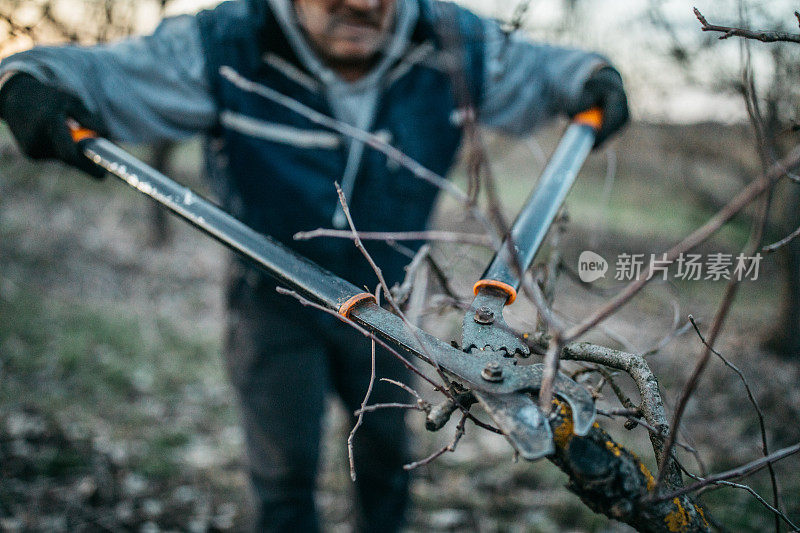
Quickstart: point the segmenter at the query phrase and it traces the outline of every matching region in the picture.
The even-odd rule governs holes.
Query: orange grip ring
[[[598,131],[602,127],[603,119],[603,110],[597,107],[595,107],[577,114],[573,118],[573,123],[575,123],[589,126]]]
[[[490,279],[482,279],[475,283],[473,290],[475,295],[477,296],[480,290],[487,287],[497,289],[507,294],[507,300],[505,305],[509,305],[513,303],[517,296],[517,292],[515,288],[506,283]]]
[[[85,128],[81,126],[75,120],[71,119],[67,119],[67,124],[70,130],[71,135],[73,142],[77,143],[81,141],[89,138],[93,138],[97,137],[97,133],[91,129]]]
[[[376,302],[375,296],[373,294],[364,292],[366,293],[360,293],[350,298],[341,305],[338,312],[342,317],[348,318],[351,311],[359,304],[367,300],[371,300],[372,302]]]
[[[72,129],[71,133],[73,141],[77,143],[85,139],[97,137],[97,133],[92,130],[85,128],[80,128],[76,129]]]

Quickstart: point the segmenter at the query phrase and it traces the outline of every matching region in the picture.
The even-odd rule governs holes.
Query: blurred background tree
[[[669,37],[667,54],[682,69],[688,83],[705,85],[715,92],[734,94],[742,99],[752,126],[755,145],[763,171],[786,155],[798,140],[800,99],[800,59],[798,43],[781,40],[766,43],[734,39],[729,43],[738,48],[740,59],[735,62],[728,62],[724,53],[714,59],[715,52],[719,54],[720,40],[730,38],[718,32],[703,33],[691,40],[683,38],[674,24],[664,13],[660,3],[651,0],[648,15],[653,28]],[[795,238],[778,250],[783,290],[780,297],[780,311],[773,328],[763,339],[765,347],[779,354],[796,357],[800,354],[800,242]],[[773,32],[796,33],[800,18],[784,4],[739,1],[714,2],[713,9],[704,14],[717,23],[732,27],[756,29]],[[783,182],[774,191],[770,200],[772,205],[766,236],[767,240],[777,241],[800,227],[800,211],[796,208],[800,200],[800,191],[795,183]],[[713,182],[694,181],[693,185],[700,197],[706,198],[713,208],[718,208],[724,202]],[[750,175],[744,171],[737,174],[745,180]]]
[[[88,45],[106,42],[146,31],[154,22],[164,17],[173,0],[98,0],[81,2],[58,0],[0,0],[0,57],[38,45],[71,43]],[[165,211],[153,203],[150,207],[150,227],[148,240],[152,246],[163,246],[170,238],[169,221]],[[167,171],[171,155],[175,148],[175,143],[163,142],[148,147],[146,161],[161,172]]]

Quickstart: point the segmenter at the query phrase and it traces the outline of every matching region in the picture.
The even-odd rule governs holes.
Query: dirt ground
[[[57,164],[33,164],[22,159],[4,131],[0,137],[0,531],[240,531],[246,526],[249,510],[237,408],[219,356],[225,316],[221,288],[228,252],[184,223],[171,221],[169,243],[152,245],[152,210],[148,202],[112,179],[96,183]],[[612,155],[598,154],[591,158],[567,203],[570,218],[561,247],[565,263],[575,270],[581,250],[595,250],[612,263],[619,253],[658,253],[708,218],[714,208],[757,171],[746,128],[711,124],[686,127],[636,124],[617,142]],[[593,513],[565,488],[567,477],[548,462],[515,462],[504,439],[469,425],[457,450],[414,472],[409,531],[629,531],[627,527]],[[760,346],[775,321],[782,291],[774,255],[763,259],[758,280],[744,283],[718,349],[745,374],[766,417],[770,447],[774,450],[800,441],[800,358],[780,358]],[[605,345],[642,353],[660,347],[648,357],[671,409],[702,347],[690,330],[661,343],[691,313],[703,328],[709,325],[725,282],[680,281],[654,284],[589,338]],[[735,373],[714,359],[687,411],[679,439],[697,450],[700,460],[681,450],[681,462],[692,471],[720,471],[757,458],[761,454],[757,418]],[[327,531],[349,531],[352,512],[346,462],[346,414],[333,398],[326,419],[326,442],[318,502]],[[556,138],[552,131],[526,142],[489,139],[494,169],[509,218],[521,205]],[[745,491],[727,488],[706,492],[701,499],[711,514],[731,531],[759,531],[772,523],[769,514]],[[608,276],[588,291],[563,276],[557,288],[556,311],[572,322],[596,307],[621,283]],[[466,294],[490,257],[480,250],[441,244],[434,251],[460,293]],[[800,459],[792,457],[777,465],[785,512],[800,521]],[[190,143],[177,150],[169,174],[203,192],[197,144]],[[435,435],[424,431],[423,414],[408,414],[416,456],[423,457],[451,441],[454,422]],[[747,217],[739,217],[699,252],[737,253],[747,239]],[[602,426],[654,467],[645,429],[626,430],[620,421],[600,417]],[[426,314],[421,325],[446,339],[458,338],[456,314]],[[464,229],[462,209],[444,200],[437,213],[436,227]],[[520,329],[533,327],[531,307],[522,302],[510,318]],[[762,472],[745,480],[769,500],[769,478]],[[611,410],[620,407],[610,390],[602,390],[598,407]],[[637,400],[630,383],[620,376],[619,383]]]

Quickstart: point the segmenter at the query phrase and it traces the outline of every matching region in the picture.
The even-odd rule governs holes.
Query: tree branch
[[[702,488],[725,480],[738,479],[745,477],[758,471],[780,460],[800,452],[800,443],[784,448],[773,453],[768,456],[763,457],[741,466],[715,475],[708,476],[702,480],[668,494],[662,495],[652,498],[652,502],[666,501],[698,490]]]
[[[800,43],[800,34],[793,34],[779,31],[753,30],[723,26],[709,24],[705,18],[697,8],[693,8],[694,13],[701,25],[702,31],[706,31],[719,32],[724,33],[718,39],[726,39],[733,36],[756,40],[767,43],[776,42],[789,42]],[[800,15],[795,11],[795,15],[800,21]]]
[[[782,177],[789,171],[800,165],[800,145],[787,156],[770,167],[768,171],[745,187],[727,204],[704,224],[666,252],[666,260],[660,263],[666,266],[672,264],[680,255],[693,249],[713,235],[734,216],[765,192],[768,188]],[[651,281],[651,270],[649,266],[638,278],[630,283],[617,295],[582,322],[565,333],[565,341],[568,342],[575,339],[605,320],[620,308],[630,301],[635,295]]]

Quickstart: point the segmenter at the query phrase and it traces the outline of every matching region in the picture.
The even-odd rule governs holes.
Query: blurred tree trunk
[[[148,241],[150,245],[158,248],[167,244],[171,239],[171,232],[169,224],[169,218],[166,210],[156,203],[152,202],[150,205],[150,225]],[[158,171],[165,174],[169,174],[169,168],[170,158],[177,143],[169,141],[163,141],[152,145],[149,164]]]
[[[765,340],[764,345],[772,351],[782,355],[796,357],[800,356],[800,241],[794,239],[781,250],[779,263],[782,271],[782,283],[783,287],[780,314],[774,329]],[[795,208],[786,210],[788,216],[780,226],[786,228],[791,227],[790,231],[800,226],[800,212],[796,207],[800,201],[800,189],[793,187],[790,197],[791,203]]]
[[[795,104],[798,98],[796,91],[796,76],[800,68],[796,54],[796,46],[775,46],[771,53],[774,70],[773,80],[764,96],[765,115],[763,121],[765,150],[768,160],[764,161],[765,166],[789,152],[795,140],[790,126],[796,117]],[[764,346],[777,354],[789,357],[800,357],[800,240],[794,239],[779,251],[778,260],[782,289],[779,314],[775,327],[764,340]],[[772,221],[771,225],[779,240],[800,226],[800,211],[797,207],[800,202],[800,189],[796,183],[787,183],[784,192],[779,194],[783,205],[777,206],[780,219]]]

